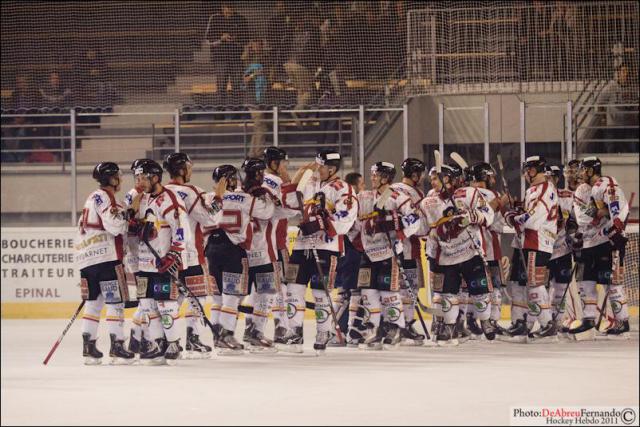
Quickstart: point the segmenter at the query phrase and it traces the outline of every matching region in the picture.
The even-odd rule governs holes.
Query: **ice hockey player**
[[[152,340],[152,346],[140,356],[141,361],[151,364],[175,363],[180,356],[181,350],[179,342],[179,275],[187,264],[186,254],[195,250],[195,244],[184,203],[174,191],[162,185],[163,168],[154,160],[142,164],[134,171],[136,175],[141,175],[139,182],[144,192],[137,215],[142,229],[138,252],[139,264],[139,272],[137,278],[139,294],[148,297],[140,300],[145,315],[149,317],[149,329]],[[163,349],[162,328],[168,345]]]
[[[628,338],[629,327],[627,302],[623,284],[624,272],[624,258],[627,239],[625,235],[625,225],[630,210],[624,193],[614,178],[602,175],[602,162],[596,157],[589,157],[582,160],[580,167],[580,173],[584,182],[576,191],[575,198],[579,205],[576,211],[578,225],[586,225],[583,247],[581,254],[584,270],[580,276],[580,289],[584,304],[584,315],[581,325],[568,332],[578,335],[596,328],[597,300],[596,284],[605,285],[615,318],[615,324],[607,330],[607,336]],[[585,194],[585,184],[591,185],[590,194]]]
[[[127,217],[132,220],[126,234],[126,240],[124,260],[124,264],[125,274],[130,295],[132,286],[137,297],[136,275],[139,270],[138,251],[140,229],[134,217],[139,208],[140,200],[143,194],[142,188],[139,183],[140,176],[133,174],[134,171],[139,165],[151,159],[137,159],[132,163],[131,168],[134,179],[134,187],[126,193],[123,203],[123,207],[127,212]],[[132,318],[133,325],[131,331],[129,341],[128,350],[135,354],[140,354],[141,344],[147,346],[149,334],[147,321],[143,315],[141,306],[138,304]]]
[[[364,252],[360,266],[358,280],[363,305],[370,317],[366,325],[365,342],[359,347],[367,349],[395,349],[400,343],[400,330],[406,326],[403,310],[402,297],[400,293],[401,283],[405,278],[401,277],[398,263],[402,252],[402,242],[417,232],[420,227],[420,218],[415,210],[410,197],[405,194],[390,188],[396,173],[395,166],[388,162],[377,162],[371,166],[371,177],[372,189],[358,193],[359,216],[358,221]],[[387,197],[381,202],[380,197]],[[382,203],[382,208],[377,207]]]
[[[418,333],[414,326],[415,320],[415,300],[411,295],[417,296],[419,289],[424,287],[423,278],[423,268],[420,250],[421,243],[418,235],[414,234],[409,237],[405,236],[403,243],[403,267],[409,283],[404,284],[401,291],[405,320],[405,327],[400,330],[402,344],[422,346],[425,339],[425,335]],[[401,170],[403,174],[402,181],[391,185],[392,189],[409,197],[413,206],[417,206],[424,197],[424,193],[421,189],[423,184],[426,166],[420,159],[408,158],[401,163]],[[412,292],[404,287],[411,286]]]
[[[249,291],[254,313],[246,315],[246,325],[243,341],[247,343],[251,352],[271,353],[276,351],[273,341],[264,336],[264,331],[269,313],[273,308],[275,297],[281,293],[281,280],[276,238],[276,228],[283,210],[275,208],[281,208],[281,200],[264,185],[264,181],[266,165],[262,159],[254,158],[246,158],[241,167],[246,179],[242,185],[243,191],[251,196],[270,199],[273,205],[271,218],[263,219],[255,218],[252,223],[252,237],[251,244],[247,251],[249,270]],[[277,185],[276,191],[281,188]]]
[[[180,278],[186,286],[204,307],[207,296],[212,294],[212,286],[209,282],[204,251],[204,244],[203,229],[215,226],[214,213],[211,207],[205,204],[205,192],[199,187],[189,184],[192,174],[193,163],[187,154],[182,152],[176,152],[168,155],[163,164],[164,169],[169,173],[171,181],[164,186],[177,195],[183,202],[188,215],[188,223],[194,239],[194,247],[188,247],[184,255],[186,260],[185,269],[180,272]],[[187,332],[185,348],[187,357],[194,358],[209,358],[212,348],[200,341],[200,326],[203,322],[199,308],[189,297],[185,316]],[[180,295],[178,302],[182,303],[184,296]]]
[[[501,197],[496,190],[496,172],[490,164],[485,162],[479,162],[470,167],[469,171],[470,185],[478,190],[494,213],[493,222],[488,226],[480,226],[487,263],[489,268],[489,274],[493,289],[492,293],[490,322],[498,335],[503,335],[505,331],[497,324],[501,317],[502,295],[505,290],[503,285],[502,270],[500,263],[502,256],[500,239],[505,223],[501,212],[502,208]],[[467,324],[478,327],[472,312],[467,312],[468,319]],[[482,334],[482,330],[472,331],[476,335]]]
[[[99,188],[90,194],[85,203],[78,225],[78,232],[75,244],[75,259],[80,270],[81,284],[81,296],[85,303],[82,328],[83,350],[84,363],[88,365],[100,365],[103,355],[96,347],[98,329],[102,307],[107,304],[107,319],[111,343],[109,354],[115,364],[128,364],[134,361],[135,354],[124,348],[124,303],[128,298],[128,291],[123,264],[124,246],[124,236],[127,231],[127,221],[126,212],[121,205],[116,202],[115,195],[121,188],[121,173],[119,167],[114,162],[102,162],[95,166],[92,177],[99,183]]]
[[[287,286],[284,276],[289,259],[288,238],[288,221],[300,213],[295,207],[287,208],[283,194],[296,191],[296,185],[291,182],[287,169],[289,161],[286,151],[277,147],[268,147],[264,150],[263,157],[266,167],[263,185],[277,200],[274,217],[271,221],[271,230],[275,233],[276,243],[278,271],[280,283],[280,290],[275,296],[275,300],[272,309],[274,320],[274,344],[279,345],[285,344],[285,338],[289,329],[288,325],[287,308],[285,304],[287,291]]]
[[[212,208],[216,211],[215,218],[217,228],[205,230],[209,234],[206,250],[210,273],[214,278],[222,297],[214,294],[211,320],[217,330],[217,336],[214,336],[214,344],[219,354],[242,354],[245,347],[234,338],[240,300],[249,293],[249,268],[247,252],[251,247],[253,228],[251,223],[255,220],[269,220],[274,214],[274,203],[266,194],[252,195],[242,189],[238,189],[237,169],[231,165],[221,165],[214,170],[212,176],[216,189],[213,194],[208,195],[207,200],[211,200]],[[249,180],[242,183],[244,189],[248,190]],[[216,305],[222,305],[217,313]]]
[[[323,150],[316,157],[316,162],[308,167],[315,173],[303,188],[301,197],[290,194],[287,198],[287,205],[300,207],[301,203],[290,199],[303,198],[302,217],[298,234],[285,276],[287,284],[287,307],[294,312],[289,317],[290,334],[286,341],[290,351],[302,353],[303,335],[306,284],[310,282],[315,304],[317,333],[314,348],[320,354],[326,349],[332,327],[330,312],[331,301],[326,296],[325,287],[331,292],[334,284],[337,261],[344,249],[343,236],[349,232],[357,216],[357,201],[350,185],[339,178],[338,174],[341,164],[341,156],[337,151]],[[321,282],[320,277],[325,278],[325,283]],[[322,275],[318,270],[318,266],[322,269]]]
[[[558,188],[562,174],[560,167],[551,164],[546,171],[548,179],[557,189],[558,197],[557,234],[553,248],[553,252],[548,265],[552,311],[552,317],[556,325],[556,330],[564,335],[568,330],[562,324],[567,299],[568,287],[572,280],[572,247],[567,233],[572,234],[576,231],[572,224],[576,224],[573,212],[573,190]]]
[[[435,254],[436,271],[432,270],[434,292],[440,293],[444,324],[438,328],[436,339],[437,344],[443,346],[458,344],[455,327],[459,311],[458,295],[463,279],[467,283],[470,297],[473,301],[474,310],[486,338],[492,341],[495,337],[495,332],[489,320],[490,314],[490,295],[492,290],[490,281],[487,277],[481,246],[479,226],[491,226],[494,214],[478,190],[472,187],[465,187],[462,169],[456,165],[442,165],[442,185],[439,193],[426,197],[420,204],[420,209],[423,214],[423,218],[433,237],[438,242],[438,249]]]
[[[510,209],[505,214],[505,221],[517,231],[513,241],[514,252],[512,260],[511,285],[513,302],[512,309],[512,326],[508,331],[510,341],[525,342],[530,338],[539,342],[550,342],[557,341],[557,330],[551,315],[549,294],[546,288],[549,274],[547,267],[552,254],[557,232],[558,196],[554,185],[548,182],[545,173],[546,160],[540,156],[532,156],[527,158],[522,167],[522,172],[529,187],[526,192],[523,206]],[[540,329],[530,335],[529,330],[537,318]]]

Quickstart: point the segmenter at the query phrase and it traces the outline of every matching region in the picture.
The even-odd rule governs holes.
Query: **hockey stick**
[[[497,154],[497,158],[498,162],[501,179],[503,187],[503,190],[507,196],[509,201],[509,207],[512,208],[513,207],[512,202],[513,199],[509,191],[504,172],[504,167],[502,159],[501,154]],[[528,268],[520,240],[521,234],[515,226],[514,229],[516,236],[517,247],[515,248],[518,252],[520,256],[522,267],[528,281],[529,275]],[[525,293],[526,304],[529,308],[528,295],[528,287],[529,286],[525,285]],[[528,313],[526,311],[523,315],[525,323],[525,327],[526,329],[527,321]]]
[[[574,276],[578,264],[579,263],[575,262],[572,267],[571,273],[570,275],[570,279],[565,288],[561,299],[558,308],[563,307],[567,293],[571,284],[573,280]],[[554,315],[554,317],[554,322],[556,319]]]
[[[605,294],[602,305],[600,309],[600,312],[597,324],[596,325],[596,330],[599,330],[603,317],[605,310],[609,292],[610,288],[610,282],[604,286],[606,286]],[[627,217],[624,222],[624,227],[625,229],[629,218],[631,209],[635,196],[635,192],[632,192],[629,200],[628,207],[628,212]],[[619,252],[620,251],[616,250],[617,256],[619,256]]]
[[[169,268],[168,270],[175,282],[180,292],[195,303],[194,307],[204,322],[210,329],[214,337],[217,335],[213,325],[206,316],[203,307],[198,299],[184,283],[180,278],[178,268]],[[143,227],[142,240],[157,261],[160,262],[161,258],[155,249],[150,245],[149,240],[150,227],[149,226],[150,222],[146,222]],[[154,213],[149,209],[145,214],[145,220],[150,213]]]
[[[79,314],[85,304],[86,300],[82,300],[78,307],[76,311],[65,328],[62,333],[49,352],[43,362],[44,365],[46,365],[60,344],[66,334]]]

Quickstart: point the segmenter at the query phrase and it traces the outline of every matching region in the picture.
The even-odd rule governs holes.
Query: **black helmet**
[[[552,176],[557,178],[560,179],[562,175],[562,172],[560,167],[555,165],[545,166],[545,174],[548,176]]]
[[[227,164],[216,167],[213,171],[212,176],[213,181],[218,182],[222,178],[230,179],[231,177],[236,176],[238,172],[237,168],[232,165]]]
[[[395,166],[391,163],[382,161],[383,162],[378,162],[374,163],[371,167],[371,172],[382,176],[386,178],[390,184],[395,176],[396,172]]]
[[[426,165],[421,160],[414,158],[407,158],[402,162],[401,167],[402,172],[403,170],[404,177],[410,177],[414,172],[422,174],[426,170]]]
[[[463,177],[463,171],[459,165],[455,164],[443,164],[441,170],[442,175],[444,176],[448,176],[453,181],[454,179]]]
[[[248,157],[250,158],[246,158],[241,166],[241,168],[248,178],[249,176],[254,177],[256,174],[258,172],[266,169],[266,165],[264,160],[257,158]]]
[[[535,168],[538,173],[544,173],[545,169],[546,161],[544,157],[536,155],[534,156],[527,157],[525,161],[522,165],[522,172],[529,168]]]
[[[581,161],[577,159],[572,159],[567,163],[567,167],[572,168],[579,168]]]
[[[271,146],[273,147],[268,147],[264,150],[263,155],[265,163],[268,165],[273,161],[288,160],[288,156],[285,150],[277,147]]]
[[[582,160],[580,164],[580,168],[582,169],[591,168],[594,170],[594,174],[599,175],[601,175],[601,171],[602,163],[600,159],[594,156],[590,157],[588,157]]]
[[[488,163],[484,162],[480,162],[473,165],[468,169],[468,173],[470,180],[475,181],[480,181],[487,182],[489,176],[495,176],[496,174],[494,168]]]
[[[155,160],[150,160],[145,162],[141,162],[134,170],[134,175],[143,174],[149,176],[158,176],[160,181],[162,180],[163,169],[161,167]]]
[[[163,163],[164,169],[168,171],[171,176],[177,176],[182,168],[185,167],[186,163],[191,163],[191,160],[187,154],[182,152],[176,152],[168,155]]]
[[[340,168],[341,164],[341,155],[337,151],[331,150],[322,150],[317,154],[316,159],[316,163],[321,165],[332,166],[336,167],[336,171]]]
[[[95,166],[93,173],[93,177],[100,185],[105,186],[109,185],[109,181],[112,176],[119,174],[120,170],[117,164],[113,162],[102,162]]]
[[[142,158],[140,159],[138,159],[134,160],[132,164],[130,169],[133,171],[142,164],[150,161],[154,161],[152,159]]]

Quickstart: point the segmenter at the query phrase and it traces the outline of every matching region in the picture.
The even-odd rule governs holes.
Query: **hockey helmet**
[[[182,152],[176,152],[168,155],[163,163],[164,169],[168,171],[171,176],[177,176],[182,168],[184,168],[187,163],[191,163],[191,160],[187,154]]]
[[[423,161],[415,158],[407,158],[402,162],[401,167],[404,177],[410,177],[414,172],[421,174],[425,171],[426,167]]]
[[[371,172],[381,176],[387,178],[388,182],[391,183],[395,177],[396,171],[395,167],[392,163],[383,161],[374,163],[371,167]]]
[[[111,177],[116,176],[121,172],[117,164],[113,162],[102,162],[94,167],[93,173],[93,177],[100,185],[105,186],[110,185],[109,181]]]

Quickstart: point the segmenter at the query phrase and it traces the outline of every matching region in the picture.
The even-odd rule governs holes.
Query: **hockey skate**
[[[313,347],[316,353],[316,355],[320,356],[324,354],[328,343],[331,337],[329,331],[317,331],[316,338],[315,343],[314,341]]]
[[[437,346],[436,337],[440,330],[443,326],[444,325],[443,318],[439,316],[434,316],[434,318],[431,325],[431,342],[432,344]]]
[[[495,340],[496,334],[494,327],[489,319],[485,319],[487,320],[481,320],[480,323],[481,328],[486,339],[486,340],[491,341]]]
[[[116,365],[127,365],[133,363],[135,360],[135,353],[131,352],[124,348],[124,340],[117,340],[115,334],[110,334],[111,345],[109,355],[111,358],[111,364]]]
[[[455,331],[455,324],[443,324],[439,329],[438,333],[436,337],[436,341],[437,345],[443,347],[456,346],[460,345],[458,339],[454,337]]]
[[[373,324],[369,322],[367,322],[363,325],[366,329],[363,335],[364,341],[359,345],[359,349],[368,350],[382,350],[382,340],[386,334],[384,330],[384,323],[383,321],[376,330]]]
[[[249,343],[249,338],[254,327],[254,324],[251,318],[246,318],[244,334],[243,335],[243,340],[242,338],[243,343]]]
[[[273,341],[276,346],[276,347],[280,344],[284,344],[286,343],[286,339],[287,329],[279,323],[281,323],[282,322],[278,319],[274,319],[274,337]]]
[[[481,340],[484,333],[482,328],[479,326],[477,321],[475,317],[472,313],[467,313],[466,318],[466,322],[467,328],[470,333],[470,340]]]
[[[222,355],[240,355],[244,353],[244,346],[235,339],[233,331],[222,329],[221,333],[216,350],[217,354]]]
[[[518,319],[510,328],[506,330],[506,334],[498,338],[502,341],[514,343],[526,343],[528,338],[528,329],[526,325],[526,321],[523,319]]]
[[[219,342],[222,329],[222,326],[219,324],[214,324],[212,329],[213,339],[213,343],[215,348],[219,347]]]
[[[136,339],[134,335],[132,329],[130,336],[128,344],[128,351],[132,353],[135,355],[140,353],[140,341]]]
[[[247,343],[248,349],[251,353],[262,354],[271,354],[277,352],[277,350],[274,345],[273,341],[264,336],[262,332],[258,331],[254,324],[248,334],[248,335],[244,341]]]
[[[506,331],[503,327],[499,325],[498,321],[494,319],[490,319],[491,324],[494,330],[497,337],[506,335]]]
[[[629,320],[622,321],[616,320],[615,324],[605,332],[608,339],[617,340],[626,340],[630,339],[630,329]]]
[[[202,343],[199,338],[199,335],[194,333],[193,327],[187,327],[187,335],[185,349],[186,347],[186,358],[193,359],[202,359],[209,358],[211,353],[212,349],[211,347]]]
[[[464,318],[461,312],[460,314],[459,312],[456,322],[453,333],[453,337],[457,339],[459,343],[463,343],[469,340],[471,336],[471,333],[465,326]],[[440,329],[445,324],[441,321]],[[435,336],[439,333],[435,331],[434,336]]]
[[[84,365],[100,365],[102,361],[103,353],[98,350],[96,346],[96,340],[90,340],[90,334],[86,333],[82,333],[83,343],[83,349]]]
[[[400,333],[401,343],[402,346],[422,346],[426,338],[423,334],[418,333],[415,329],[414,325],[416,320],[414,319],[407,323],[405,328],[400,329]]]
[[[361,332],[354,328],[350,328],[346,338],[346,344],[348,348],[356,348],[361,344],[364,342],[364,338]]]
[[[302,326],[298,327],[295,327],[291,330],[289,335],[285,339],[286,341],[284,345],[278,345],[277,349],[285,352],[294,353],[303,353],[303,346],[304,342],[303,335],[303,327]]]
[[[331,331],[330,332],[330,339],[328,343],[327,344],[328,347],[346,347],[347,345],[346,339],[344,342],[340,343],[335,332]],[[343,337],[344,339],[344,334]]]
[[[382,345],[384,350],[396,350],[400,346],[401,336],[401,330],[399,326],[395,324],[389,323],[386,327],[386,333],[382,341]]]
[[[140,362],[145,365],[162,365],[166,364],[164,353],[162,346],[163,339],[158,339],[154,342],[155,341],[148,341],[144,339],[140,342],[145,344],[141,346]]]
[[[531,339],[531,342],[536,343],[554,343],[558,342],[558,336],[555,321],[551,320],[543,327],[533,333],[533,339]]]
[[[576,341],[590,341],[595,340],[596,333],[595,322],[594,318],[585,318],[581,321],[580,325],[574,328],[570,328],[568,332],[574,337]]]
[[[164,356],[167,364],[172,365],[176,365],[177,361],[180,357],[182,350],[181,346],[179,344],[179,340],[169,342],[165,351]]]

